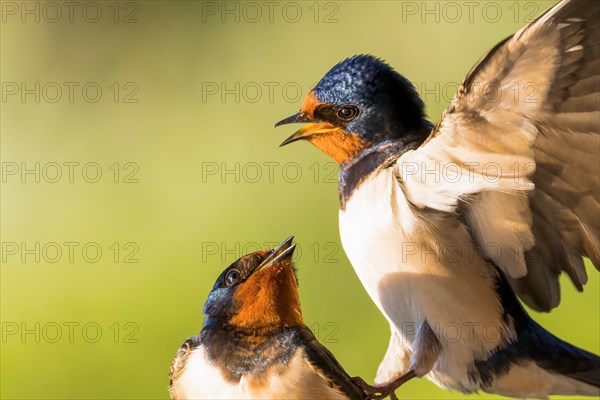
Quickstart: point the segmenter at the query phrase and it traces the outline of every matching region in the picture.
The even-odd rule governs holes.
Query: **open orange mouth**
[[[303,127],[285,140],[280,146],[286,145],[295,141],[305,139],[311,136],[331,132],[340,129],[330,124],[326,123],[309,123]]]

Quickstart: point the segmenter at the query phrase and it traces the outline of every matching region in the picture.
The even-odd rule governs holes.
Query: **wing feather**
[[[326,375],[327,379],[335,385],[343,393],[350,399],[355,400],[364,399],[366,396],[362,390],[355,384],[351,380],[349,376],[335,358],[331,352],[318,341],[308,327],[302,327],[301,334],[304,346],[303,347],[310,362]]]
[[[582,257],[588,257],[596,268],[600,266],[600,1],[562,0],[536,20],[493,48],[468,74],[453,101],[425,143],[417,149],[406,152],[398,161],[408,198],[414,205],[455,213],[459,204],[465,204],[465,219],[480,250],[503,271],[520,297],[530,306],[539,310],[550,310],[560,303],[558,276],[565,271],[580,291],[588,279]],[[436,180],[419,171],[435,171],[442,179]],[[491,244],[502,250],[492,255]]]
[[[176,354],[171,364],[169,374],[170,386],[172,386],[177,379],[178,379],[185,368],[186,363],[189,356],[193,350],[200,346],[200,335],[189,338],[181,345]]]

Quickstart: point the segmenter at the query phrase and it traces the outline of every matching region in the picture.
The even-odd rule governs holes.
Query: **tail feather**
[[[548,395],[575,395],[600,396],[600,357],[566,342],[553,335],[542,327],[531,318],[517,299],[503,275],[499,272],[497,283],[497,292],[504,308],[505,319],[513,322],[518,339],[495,352],[487,361],[475,363],[483,381],[488,383],[492,388],[498,384],[497,380],[510,373],[515,367],[523,373],[515,381],[523,386],[523,392],[502,390],[504,394],[517,397],[544,397]],[[525,382],[517,382],[524,378]],[[525,392],[528,388],[532,392]]]
[[[576,391],[573,395],[600,395],[600,357],[594,354],[570,344],[558,338],[547,331],[532,320],[529,329],[529,334],[525,333],[524,337],[531,336],[525,340],[528,344],[529,354],[534,362],[540,367],[553,374],[559,374],[585,384],[586,385],[575,385]]]
[[[566,375],[576,380],[598,388],[599,390],[597,394],[600,394],[600,368],[597,368],[589,370]]]

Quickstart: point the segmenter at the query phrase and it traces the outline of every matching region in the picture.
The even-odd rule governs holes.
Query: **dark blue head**
[[[306,126],[287,139],[283,144],[287,144],[300,139],[308,140],[340,163],[350,160],[363,149],[389,140],[400,141],[406,144],[422,140],[429,132],[429,124],[425,118],[424,105],[414,87],[410,82],[382,61],[370,55],[358,55],[343,61],[335,66],[323,77],[309,94],[302,105],[300,112],[279,122],[276,126],[288,123],[309,122]]]
[[[277,249],[260,251],[243,256],[224,270],[217,280],[205,303],[203,311],[206,317],[204,326],[217,325],[232,325],[242,329],[246,328],[251,329],[279,328],[283,325],[291,325],[303,323],[298,292],[297,280],[292,263],[292,256],[295,248],[290,237],[280,245]]]

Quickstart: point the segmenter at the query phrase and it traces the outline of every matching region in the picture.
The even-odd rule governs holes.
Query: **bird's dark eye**
[[[345,121],[349,121],[353,119],[358,115],[359,111],[359,109],[355,106],[349,105],[345,105],[340,108],[337,113],[338,118]]]
[[[230,286],[237,282],[240,278],[240,274],[238,270],[234,269],[232,269],[226,274],[225,279],[225,284],[226,286]]]

